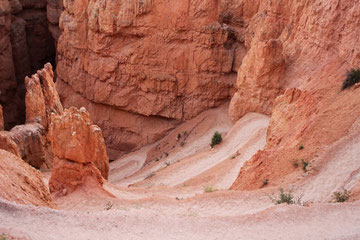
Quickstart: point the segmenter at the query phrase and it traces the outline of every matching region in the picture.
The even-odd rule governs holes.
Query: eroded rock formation
[[[346,72],[349,68],[359,66],[360,62],[360,49],[356,43],[359,36],[359,31],[357,27],[359,23],[359,11],[358,2],[346,1],[330,1],[326,2],[320,1],[283,1],[259,1],[257,12],[250,18],[244,18],[248,27],[245,36],[245,45],[249,51],[243,60],[237,79],[237,91],[231,102],[229,113],[233,120],[237,120],[247,112],[254,111],[269,114],[274,103],[275,98],[283,92],[287,87],[297,87],[303,89],[310,89],[319,88],[333,84],[339,84],[340,78],[335,77]]]
[[[85,108],[77,109],[73,107],[66,110],[60,115],[52,114],[49,135],[54,155],[54,163],[52,171],[52,175],[49,184],[51,192],[57,190],[69,192],[74,190],[79,185],[83,184],[90,177],[97,180],[99,184],[103,184],[102,176],[107,179],[109,170],[109,161],[106,152],[104,142],[100,128],[92,124],[88,113]]]
[[[40,172],[36,170],[23,161],[23,160],[9,152],[0,149],[0,197],[8,200],[23,204],[30,204],[38,206],[44,206],[54,208],[56,208],[56,205],[51,196],[48,189],[44,183],[41,176]]]
[[[192,118],[202,111],[217,106],[230,99],[237,71],[245,51],[240,32],[244,29],[240,19],[236,19],[238,28],[230,27],[227,23],[229,16],[225,16],[217,1],[212,0],[179,2],[180,1],[122,1],[98,1],[86,0],[80,4],[75,1],[64,1],[64,11],[60,19],[60,26],[63,32],[59,40],[58,49],[57,84],[59,93],[66,106],[77,105],[75,94],[81,95],[87,102],[87,106],[95,123],[102,127],[108,146],[123,152],[134,150],[163,136],[169,130],[169,124],[163,125],[164,120],[176,120],[180,121]],[[122,119],[138,119],[132,122],[120,121],[115,124],[110,120],[96,118],[92,108],[101,108],[106,112],[110,112]],[[140,124],[146,121],[153,122],[159,132],[155,133],[141,129]],[[130,141],[116,137],[120,135],[130,136]],[[233,4],[225,7],[230,10]],[[74,93],[69,93],[68,88],[72,89]],[[221,11],[221,18],[217,12]]]
[[[358,27],[360,23],[359,17],[360,11],[359,2],[345,1],[332,1],[328,2],[318,1],[309,2],[301,1],[296,2],[286,1],[263,1],[258,13],[249,21],[249,27],[254,37],[245,42],[250,48],[248,54],[244,59],[239,71],[237,85],[239,89],[232,100],[229,112],[235,121],[247,111],[257,111],[267,113],[270,106],[274,105],[267,136],[267,145],[265,149],[257,154],[245,164],[232,188],[246,190],[260,188],[265,178],[276,184],[295,181],[299,176],[299,169],[294,168],[293,162],[297,161],[301,165],[303,160],[314,165],[321,164],[321,160],[317,159],[326,150],[328,146],[348,134],[353,125],[360,115],[356,89],[340,92],[341,86],[345,78],[347,69],[360,67],[360,47],[356,43],[360,35]],[[283,49],[271,58],[266,59],[270,62],[269,68],[264,68],[259,75],[253,79],[254,73],[245,67],[252,64],[255,70],[269,54],[262,54],[268,50],[257,46],[270,42],[275,41],[282,46],[276,49]],[[249,79],[250,88],[244,88],[244,79]],[[289,88],[285,93],[274,101],[275,97],[283,92],[285,88]],[[260,84],[255,84],[262,79],[268,79]],[[299,150],[301,144],[305,149]],[[251,58],[252,54],[257,57]]]
[[[17,124],[24,123],[25,119],[24,113],[25,109],[24,99],[25,93],[24,78],[42,68],[45,63],[50,61],[54,63],[55,55],[55,44],[48,28],[47,13],[46,8],[47,4],[46,0],[36,1],[20,0],[5,0],[0,2],[0,49],[2,53],[0,57],[0,100],[5,110],[5,125],[6,129],[10,129]]]

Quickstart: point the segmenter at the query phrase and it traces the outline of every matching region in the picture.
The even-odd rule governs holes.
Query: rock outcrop
[[[267,134],[267,144],[264,150],[260,151],[249,160],[242,168],[237,179],[231,189],[244,190],[253,190],[261,187],[264,180],[268,179],[270,183],[276,185],[289,184],[302,179],[302,174],[306,171],[310,171],[312,166],[315,170],[310,173],[314,174],[318,173],[315,166],[322,166],[324,159],[322,156],[327,155],[328,147],[344,137],[352,133],[354,127],[357,123],[360,115],[360,100],[358,97],[360,90],[353,88],[339,93],[340,85],[331,87],[320,90],[310,90],[288,89],[285,93],[276,99]],[[310,166],[304,168],[304,162],[309,163]]]
[[[237,81],[237,91],[231,102],[229,113],[233,120],[237,120],[247,112],[254,111],[270,114],[275,98],[283,93],[286,88],[295,87],[302,89],[316,89],[335,84],[339,84],[340,78],[335,78],[339,73],[343,74],[348,68],[360,66],[360,48],[356,45],[360,34],[357,27],[359,23],[359,11],[358,2],[348,1],[336,1],[324,2],[319,0],[310,2],[304,1],[290,1],[284,0],[275,2],[269,0],[259,1],[257,12],[250,18],[244,18],[245,23],[248,27],[245,36],[245,45],[248,51],[239,70]],[[242,1],[244,4],[251,1]],[[251,6],[250,10],[255,9]]]
[[[53,114],[51,118],[49,137],[54,154],[54,163],[52,171],[52,175],[50,180],[49,185],[51,191],[59,191],[67,193],[73,191],[79,185],[83,184],[90,177],[97,180],[100,185],[103,183],[102,176],[107,179],[109,170],[109,161],[106,152],[104,142],[100,128],[92,124],[88,113],[85,108],[77,109],[73,107],[66,110],[60,115]]]
[[[64,1],[64,11],[60,19],[60,26],[63,32],[59,40],[58,49],[57,84],[59,93],[66,106],[77,105],[66,89],[70,88],[87,100],[89,105],[101,105],[104,111],[112,112],[121,118],[145,119],[155,123],[160,131],[166,133],[167,126],[161,127],[163,120],[186,120],[194,117],[202,111],[219,105],[230,99],[237,69],[241,62],[244,50],[240,33],[244,28],[238,23],[240,29],[229,27],[226,23],[228,16],[222,12],[221,18],[218,13],[219,4],[215,0],[181,2],[177,1],[151,1],[122,0],[101,2],[90,0],[86,0],[80,4],[75,1]],[[94,122],[108,131],[104,131],[104,136],[108,145],[122,146],[123,152],[134,150],[165,135],[147,132],[148,140],[142,140],[143,134],[139,122],[120,121],[115,125],[110,121],[94,118]],[[116,139],[116,135],[130,135],[138,142],[135,146],[123,139]],[[231,9],[232,5],[225,7]]]
[[[245,164],[232,188],[236,189],[247,190],[259,188],[266,178],[274,184],[289,183],[299,178],[299,170],[294,167],[293,162],[300,164],[304,161],[320,164],[318,157],[325,152],[328,146],[348,134],[352,126],[360,115],[357,97],[358,88],[340,92],[347,70],[360,67],[360,48],[356,41],[360,36],[358,26],[360,22],[358,17],[360,13],[359,2],[347,1],[332,1],[328,2],[318,1],[309,2],[301,1],[296,2],[286,1],[263,1],[259,8],[259,12],[249,20],[249,35],[244,44],[250,48],[239,70],[237,85],[238,89],[231,102],[229,113],[234,121],[248,111],[255,111],[269,113],[272,105],[272,115],[267,136],[267,145],[263,151],[259,152],[249,161]],[[265,45],[270,42],[275,42],[279,46],[272,53]],[[255,69],[261,69],[260,73],[254,76]],[[251,79],[247,87],[245,84],[247,79]],[[263,64],[264,59],[269,63]],[[305,148],[300,150],[300,145]],[[281,95],[286,88],[285,94]]]
[[[25,103],[26,107],[26,125],[18,125],[11,129],[7,134],[16,144],[20,153],[21,158],[32,166],[39,169],[41,168],[50,169],[52,165],[53,155],[50,143],[47,137],[50,113],[62,114],[63,109],[53,81],[53,72],[51,64],[46,64],[43,69],[40,70],[30,78],[26,77],[25,79],[26,91]]]
[[[23,160],[8,152],[0,149],[0,197],[2,198],[22,204],[30,204],[38,206],[44,206],[52,208],[56,208],[56,205],[51,196],[48,189],[44,183],[41,176],[40,172],[36,170],[23,161]]]
[[[0,57],[0,103],[3,105],[5,114],[5,125],[6,129],[10,129],[17,124],[25,123],[25,108],[24,101],[25,93],[24,78],[40,69],[47,62],[54,62],[55,58],[55,46],[54,41],[50,33],[47,18],[47,9],[46,11],[47,2],[43,0],[39,1],[15,0],[4,0],[0,2],[0,49],[2,53]]]

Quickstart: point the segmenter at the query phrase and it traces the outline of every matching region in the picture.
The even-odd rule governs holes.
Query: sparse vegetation
[[[360,68],[356,69],[354,69],[354,68],[347,72],[347,76],[343,83],[341,90],[345,90],[345,89],[350,87],[359,82],[360,82]]]
[[[157,162],[161,159],[158,158],[156,158],[155,161]]]
[[[206,187],[205,187],[204,191],[207,193],[215,191],[215,190],[212,186],[208,186]]]
[[[181,138],[181,134],[179,133],[178,132],[177,139],[179,140]]]
[[[0,237],[0,240],[7,240],[7,237],[5,233],[2,233]]]
[[[154,172],[150,172],[146,177],[145,179],[148,179],[156,175],[155,174]]]
[[[306,162],[303,158],[301,161],[302,163],[304,172],[307,172],[308,169],[307,168],[309,164],[309,162]]]
[[[188,134],[187,131],[184,131],[183,134],[185,136],[189,135]]]
[[[168,157],[169,155],[169,153],[167,152],[165,152],[165,157]]]
[[[186,144],[185,143],[183,140],[180,144],[181,148],[182,147]]]
[[[298,160],[293,160],[292,163],[295,168],[298,168],[299,167],[299,163]]]
[[[294,198],[294,196],[290,193],[292,192],[286,193],[281,187],[280,189],[279,198],[274,200],[276,205],[284,203],[290,204],[294,204],[295,203]]]
[[[165,166],[170,166],[171,163],[169,162],[164,163],[167,165]]]
[[[211,143],[210,145],[212,149],[215,145],[216,145],[220,144],[222,141],[222,137],[221,133],[220,133],[217,131],[216,131],[213,136],[212,139]]]
[[[333,197],[334,201],[337,202],[344,202],[348,200],[349,200],[350,196],[350,192],[345,189],[344,188],[342,192],[334,192]]]
[[[298,149],[300,150],[304,149],[304,148],[303,144],[300,144]]]
[[[268,185],[269,181],[268,179],[265,179],[262,184],[261,188],[266,187],[264,186]]]
[[[110,202],[107,202],[105,209],[106,210],[110,210],[113,206],[114,205]]]

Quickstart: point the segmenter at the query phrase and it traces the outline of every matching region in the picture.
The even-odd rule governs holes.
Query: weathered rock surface
[[[22,159],[33,167],[38,168],[50,169],[52,167],[53,155],[47,135],[48,131],[49,117],[52,113],[61,114],[63,110],[53,80],[53,72],[51,64],[45,64],[44,68],[40,70],[29,78],[30,77],[25,77],[26,91],[25,103],[26,107],[26,125],[18,125],[11,129],[8,134],[17,145]]]
[[[2,53],[0,57],[0,102],[3,106],[5,110],[5,128],[10,129],[17,124],[25,123],[25,108],[24,99],[25,93],[24,78],[42,67],[47,62],[54,62],[55,58],[55,46],[54,41],[50,33],[47,20],[46,1],[6,0],[0,2],[0,49]]]
[[[0,149],[0,197],[8,200],[23,204],[30,204],[40,206],[44,206],[52,208],[56,208],[56,205],[51,196],[48,189],[44,183],[41,176],[40,172],[36,170],[30,166],[18,157],[11,153]]]
[[[17,119],[21,114],[16,106],[18,106],[20,101],[16,93],[17,91],[17,83],[16,81],[14,65],[12,57],[12,51],[10,35],[11,29],[11,8],[10,4],[7,0],[0,2],[0,53],[1,51],[0,60],[0,103],[3,107],[6,114],[4,116],[5,124],[5,128],[9,128],[13,126],[17,123]]]
[[[230,99],[236,76],[237,67],[241,62],[244,49],[242,39],[238,39],[240,30],[228,26],[223,20],[219,22],[218,5],[214,0],[181,2],[177,1],[108,1],[102,2],[87,0],[80,4],[72,1],[64,1],[64,11],[60,19],[60,26],[63,31],[58,46],[57,86],[61,98],[67,98],[68,94],[66,85],[88,100],[91,105],[100,104],[107,111],[123,113],[128,116],[133,114],[132,118],[141,118],[153,121],[160,118],[174,120],[183,120],[192,118],[202,111],[219,105]],[[142,131],[131,131],[139,128],[140,123],[136,122],[130,123],[120,120],[117,125],[93,118],[96,124],[101,125],[103,129],[112,129],[112,133],[103,132],[107,142],[119,135],[138,135],[135,141],[144,143],[125,149],[130,152],[147,142],[141,139]],[[68,98],[64,106],[76,105],[77,103]],[[155,140],[164,135],[147,134]],[[128,143],[120,141],[118,145],[125,145]]]
[[[0,149],[2,149],[11,153],[20,158],[21,158],[21,155],[18,146],[11,137],[9,133],[5,131],[0,131]]]
[[[321,166],[323,160],[322,156],[326,154],[330,145],[350,134],[354,125],[358,121],[360,114],[360,101],[358,97],[360,89],[352,88],[343,92],[339,92],[341,85],[318,90],[307,90],[289,89],[282,95],[276,99],[267,134],[267,144],[264,150],[257,153],[252,159],[247,162],[241,170],[237,179],[231,189],[248,190],[253,190],[261,187],[264,180],[268,179],[271,184],[278,185],[285,184],[285,186],[300,179],[304,171],[310,171],[312,166],[315,170],[310,173],[317,174],[316,166]],[[309,167],[304,167],[303,162],[311,163]]]
[[[356,42],[360,35],[358,28],[359,22],[359,11],[358,2],[348,1],[314,1],[310,3],[305,1],[277,1],[263,0],[249,9],[257,11],[251,18],[244,17],[245,23],[248,27],[245,36],[245,45],[249,50],[244,58],[239,71],[236,85],[238,89],[231,102],[229,113],[233,120],[237,120],[247,112],[254,111],[269,114],[274,103],[274,99],[289,87],[296,87],[302,89],[309,89],[320,88],[324,85],[334,84],[334,80],[338,84],[341,79],[333,77],[340,73],[344,74],[346,68],[360,66],[360,48]],[[244,4],[251,1],[243,1]]]
[[[83,108],[79,110],[73,107],[69,109],[67,109],[60,115],[53,114],[51,120],[49,133],[49,137],[54,154],[54,163],[51,178],[49,184],[51,192],[58,190],[73,191],[79,185],[87,181],[87,177],[95,178],[99,184],[103,183],[101,174],[107,179],[108,178],[109,162],[106,152],[104,142],[100,128],[92,124],[88,112]]]
[[[269,113],[270,106],[274,105],[267,136],[267,145],[264,150],[258,153],[249,161],[245,164],[232,188],[246,190],[259,188],[265,179],[274,184],[288,183],[296,181],[301,174],[300,169],[294,167],[296,160],[300,166],[303,160],[316,165],[321,163],[317,157],[325,153],[328,146],[348,134],[352,126],[360,115],[357,89],[353,88],[348,91],[339,92],[347,70],[360,67],[360,47],[356,43],[360,36],[360,32],[358,28],[360,11],[359,2],[347,1],[338,2],[334,1],[327,2],[315,1],[310,3],[303,1],[294,2],[286,1],[263,1],[259,11],[249,22],[249,31],[254,37],[246,38],[245,45],[249,47],[249,52],[245,57],[239,71],[237,84],[238,90],[231,102],[229,113],[233,120],[240,118],[246,111],[255,111]],[[280,51],[275,54],[264,54],[269,53],[266,47],[258,47],[271,41],[278,43]],[[297,89],[289,89],[274,101],[275,97],[288,87]],[[257,75],[253,75],[259,67],[263,69]],[[304,145],[304,149],[300,150],[299,145]],[[268,62],[265,66],[264,59]]]
[[[138,149],[142,146],[152,143],[166,135],[166,134],[178,124],[178,121],[174,120],[169,120],[164,118],[154,117],[147,117],[142,115],[129,113],[129,112],[107,107],[105,105],[92,102],[83,97],[72,89],[69,85],[57,82],[57,87],[60,88],[64,92],[61,98],[65,106],[70,105],[80,108],[83,106],[88,110],[93,121],[102,129],[106,144],[108,154],[110,159],[115,159],[125,153],[131,151]]]

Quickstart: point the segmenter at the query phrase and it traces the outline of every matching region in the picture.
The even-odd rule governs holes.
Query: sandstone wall
[[[357,43],[360,35],[359,28],[359,1],[291,1],[284,0],[276,1],[265,0],[260,3],[259,11],[248,21],[247,33],[245,35],[245,44],[249,50],[243,61],[238,73],[237,82],[237,91],[231,102],[229,113],[233,120],[237,120],[246,113],[253,111],[270,114],[276,97],[282,94],[287,87],[297,87],[303,89],[323,88],[329,85],[338,84],[342,80],[334,77],[345,73],[348,68],[360,66],[360,48]]]
[[[271,114],[271,118],[267,136],[267,144],[264,150],[259,152],[243,166],[237,179],[231,189],[250,190],[262,187],[264,180],[268,179],[269,185],[282,185],[286,187],[290,184],[297,181],[308,174],[316,174],[324,159],[320,157],[327,152],[327,147],[343,137],[349,134],[360,115],[359,101],[358,97],[359,89],[354,87],[344,91],[340,91],[343,82],[349,69],[360,67],[360,47],[357,43],[360,38],[360,31],[358,27],[360,23],[360,1],[317,1],[262,1],[267,4],[249,22],[249,30],[253,36],[245,41],[245,45],[249,47],[249,52],[245,57],[239,71],[237,83],[238,89],[231,102],[229,114],[235,121],[248,111],[256,111]],[[311,173],[304,173],[302,166],[302,161],[310,163],[309,169],[313,167]],[[281,46],[274,49],[267,49],[267,45],[274,41]],[[294,167],[294,161],[298,162],[299,168]],[[281,49],[277,54],[272,54]]]
[[[243,42],[242,33],[245,28],[241,17],[230,18],[229,10],[238,5],[242,9],[244,5],[235,3],[224,4],[214,0],[198,1],[131,0],[101,1],[88,0],[79,2],[64,0],[64,11],[60,19],[60,26],[63,32],[59,40],[58,49],[57,84],[59,93],[66,106],[77,105],[73,97],[76,93],[87,100],[89,105],[101,105],[103,111],[113,112],[118,121],[116,125],[99,117],[95,118],[97,113],[91,113],[95,122],[105,129],[104,135],[108,145],[120,146],[119,153],[136,149],[161,137],[168,127],[160,125],[167,120],[175,120],[180,121],[192,118],[206,109],[218,106],[231,98],[237,70],[246,51]],[[147,133],[148,139],[143,139],[143,131],[139,122],[121,121],[130,118],[135,119],[147,119],[155,124],[161,134]],[[120,139],[119,135],[134,136],[135,141],[128,141]],[[76,92],[69,94],[69,88]],[[240,15],[237,11],[233,15]],[[232,21],[234,26],[229,26]]]

